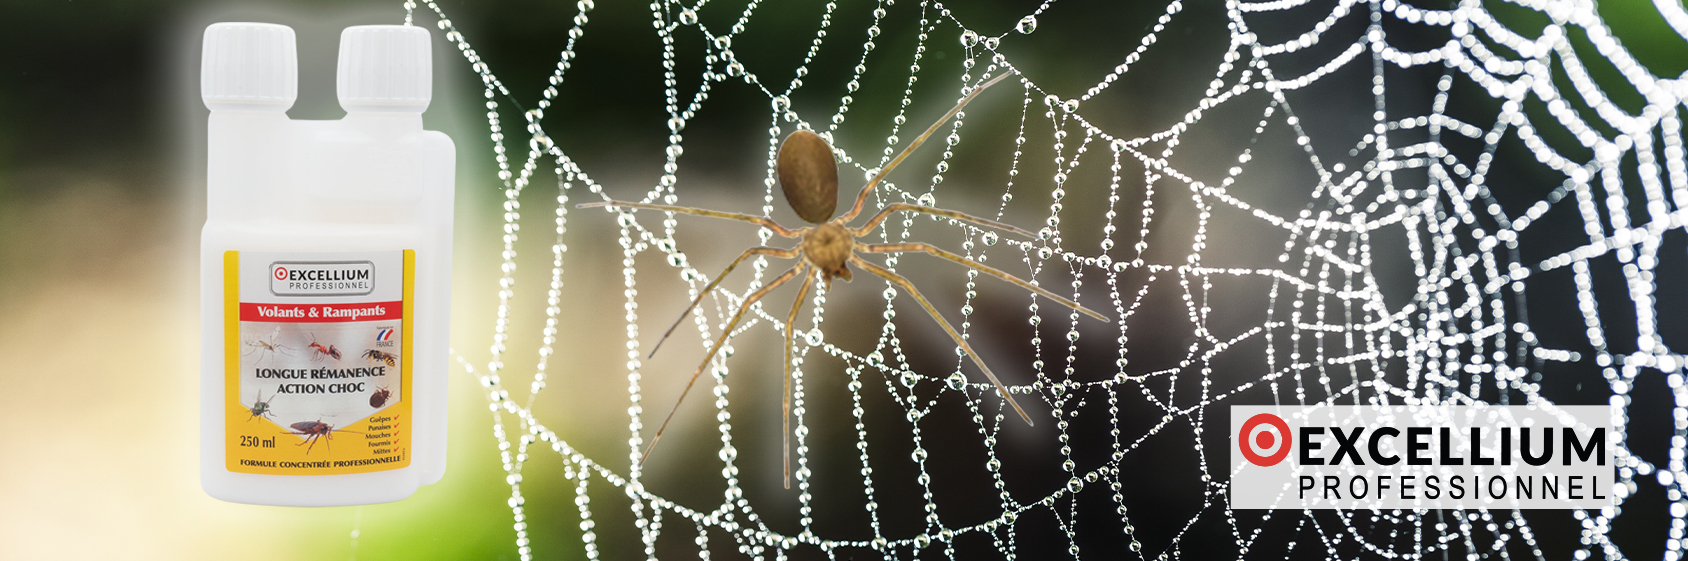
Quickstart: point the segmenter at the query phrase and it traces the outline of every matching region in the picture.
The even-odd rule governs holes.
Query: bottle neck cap
[[[206,30],[203,43],[201,83],[202,98],[210,109],[247,109],[284,111],[292,106],[297,96],[297,58],[294,31],[287,26],[263,23],[227,22],[210,25]]]
[[[349,26],[341,35],[337,81],[338,98],[343,108],[349,112],[387,111],[394,112],[422,112],[430,103],[432,82],[430,36],[426,28],[404,25]]]

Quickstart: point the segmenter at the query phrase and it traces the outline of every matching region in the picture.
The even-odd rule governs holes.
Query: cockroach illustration
[[[313,352],[313,360],[321,361],[327,358],[332,358],[338,361],[342,358],[341,352],[333,345],[324,346],[316,342],[313,334],[311,335],[312,341],[307,347]]]
[[[391,393],[389,389],[385,387],[381,387],[374,391],[370,396],[369,403],[372,408],[380,408],[386,403],[389,398]]]
[[[755,255],[800,260],[796,265],[744,299],[683,390],[681,402],[750,306],[786,282],[802,277],[796,300],[785,323],[785,376],[784,381],[785,487],[790,488],[790,446],[792,325],[805,297],[817,277],[829,287],[833,278],[851,279],[851,264],[882,278],[911,295],[977,365],[1007,403],[1030,425],[1032,420],[966,341],[943,319],[910,281],[883,267],[863,259],[857,252],[892,254],[918,251],[957,263],[1014,284],[1094,318],[1107,322],[1103,315],[997,269],[926,243],[860,243],[857,238],[867,234],[895,212],[912,212],[930,214],[973,225],[1002,230],[1035,240],[1036,235],[1017,227],[955,211],[905,203],[892,203],[856,229],[846,225],[860,214],[873,189],[912,152],[982,91],[1011,74],[1007,72],[977,87],[885,166],[862,188],[852,208],[841,217],[832,218],[838,203],[838,170],[832,147],[819,134],[800,128],[784,139],[776,158],[776,175],[790,207],[804,220],[815,225],[798,229],[785,228],[766,217],[685,207],[612,200],[579,205],[579,208],[608,207],[630,210],[648,209],[741,221],[759,225],[783,237],[799,239],[795,248],[753,247],[743,252],[706,286],[675,323],[676,327],[740,262]],[[661,437],[680,402],[675,403],[643,454],[647,457]],[[674,330],[671,326],[653,349],[651,355]]]
[[[302,446],[307,444],[307,456],[314,447],[314,442],[320,439],[332,440],[332,432],[346,432],[361,434],[360,432],[341,429],[335,429],[330,425],[319,420],[317,421],[306,421],[294,423],[290,425],[293,431],[281,433],[302,436],[306,436],[305,440],[295,446]],[[331,451],[331,445],[325,442],[325,446]]]
[[[263,416],[274,419],[270,404],[277,395],[273,395],[269,400],[263,400],[262,395],[260,390],[254,404],[249,408],[251,416],[248,421],[258,417]]]
[[[369,349],[361,356],[372,362],[384,363],[389,367],[396,367],[399,356],[374,349]]]
[[[290,354],[292,348],[281,344],[278,341],[281,329],[278,325],[267,339],[250,339],[243,342],[249,348],[242,356],[250,356],[255,353],[260,354],[255,363],[262,363],[266,358],[270,358],[277,354]]]

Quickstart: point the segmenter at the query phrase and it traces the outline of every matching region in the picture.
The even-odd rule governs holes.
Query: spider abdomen
[[[832,218],[837,206],[838,170],[832,151],[828,143],[813,131],[798,129],[789,134],[780,147],[776,164],[777,177],[788,203],[803,221],[818,224]]]

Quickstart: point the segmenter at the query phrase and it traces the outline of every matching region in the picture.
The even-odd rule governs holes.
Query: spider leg
[[[680,405],[710,361],[723,345],[735,326],[752,305],[774,289],[795,277],[806,265],[800,264],[771,280],[767,285],[748,296],[734,314],[704,358],[683,390],[681,395],[662,423],[641,457],[640,461],[641,465],[654,448]]]
[[[875,228],[892,213],[899,211],[918,212],[942,216],[980,226],[999,229],[1030,238],[1037,238],[1033,233],[1011,225],[970,215],[960,212],[905,203],[894,203],[886,207],[860,228],[852,230],[852,234],[856,236],[864,235]]]
[[[791,449],[790,442],[791,429],[790,425],[791,409],[792,383],[791,371],[795,321],[804,299],[814,280],[814,275],[805,274],[792,308],[788,315],[784,345],[785,353],[784,383],[782,424],[784,441],[784,462],[785,488],[789,490],[791,473],[790,460]]]
[[[800,250],[796,248],[786,249],[767,247],[755,247],[747,250],[734,260],[709,283],[680,315],[654,346],[647,359],[651,358],[677,327],[696,306],[741,262],[753,255],[767,255],[782,258],[789,258],[797,256]]]
[[[984,90],[1010,75],[1012,71],[1004,70],[1002,74],[983,84],[974,88],[967,96],[928,128],[871,179],[863,188],[850,211],[842,217],[842,221],[847,222],[857,216],[862,210],[868,196],[879,183],[910,154],[917,148],[944,123],[950,119]]]
[[[799,232],[788,229],[769,219],[750,215],[685,207],[610,200],[577,205],[578,208],[617,207],[658,210],[748,222],[757,224],[767,228],[784,237],[798,237]]]
[[[858,256],[852,255],[850,261],[858,266],[895,284],[912,295],[931,317],[938,323],[975,363],[984,373],[1011,407],[1017,412],[1028,425],[1034,424],[1027,414],[1016,402],[1006,388],[986,365],[982,358],[977,355],[965,341],[920,293],[911,282],[895,273],[862,259]]]
[[[965,265],[1027,289],[1039,295],[1056,301],[1061,304],[1104,322],[1109,321],[1106,317],[1075,302],[1038,287],[1005,272],[941,249],[926,243],[902,243],[898,244],[863,244],[856,246],[862,251],[870,253],[884,253],[923,252]]]

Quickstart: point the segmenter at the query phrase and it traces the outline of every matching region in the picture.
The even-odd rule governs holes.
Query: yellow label
[[[231,472],[279,475],[325,475],[385,471],[409,466],[412,452],[412,341],[414,310],[414,250],[354,252],[226,252],[224,256],[225,447],[226,467]]]

